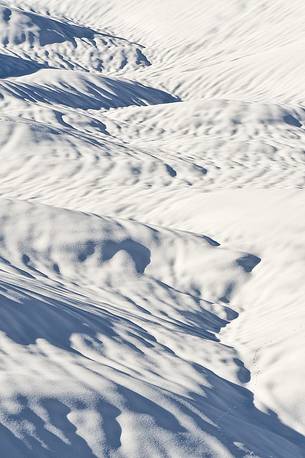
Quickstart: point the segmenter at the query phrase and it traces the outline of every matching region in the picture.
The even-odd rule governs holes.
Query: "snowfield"
[[[305,4],[303,0],[152,0],[1,0],[0,9],[0,456],[4,458],[244,458],[305,458],[305,80]]]

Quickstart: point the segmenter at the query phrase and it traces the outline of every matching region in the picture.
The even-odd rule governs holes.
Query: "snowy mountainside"
[[[12,0],[0,2],[0,290],[0,454],[11,458],[92,457],[219,457],[300,458],[305,456],[304,377],[304,266],[305,218],[304,183],[305,142],[304,81],[305,11],[304,2],[225,0],[126,0]]]

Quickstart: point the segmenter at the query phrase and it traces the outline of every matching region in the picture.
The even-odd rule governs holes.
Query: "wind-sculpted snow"
[[[259,429],[265,448],[272,451],[270,433],[290,453],[297,453],[297,449],[279,436],[301,439],[278,421],[269,424],[268,416],[257,410],[248,391],[216,374],[212,369],[221,374],[222,357],[235,368],[229,378],[243,382],[249,381],[249,373],[231,347],[222,346],[216,334],[238,315],[227,305],[234,290],[247,281],[251,270],[261,261],[256,256],[227,250],[210,238],[194,234],[151,227],[137,223],[93,216],[37,205],[1,200],[1,299],[2,385],[8,392],[1,409],[4,429],[0,434],[3,439],[3,451],[18,456],[18,448],[24,456],[50,456],[54,453],[81,456],[89,456],[101,453],[140,455],[143,445],[149,455],[170,446],[172,454],[190,453],[198,457],[214,449],[215,442],[220,453],[227,447],[233,453],[241,455],[234,442],[238,437],[252,449],[257,446],[247,433]],[[227,437],[220,432],[231,416],[237,424],[245,422],[247,426],[242,434],[233,429]],[[6,358],[9,351],[22,357],[22,362]],[[17,370],[19,375],[16,381],[11,380]],[[213,284],[214,277],[220,278],[217,285]]]
[[[104,33],[100,33],[88,27],[82,26],[68,22],[64,19],[55,19],[20,9],[0,6],[0,42],[5,49],[22,57],[26,56],[35,62],[56,68],[75,69],[100,72],[104,71],[114,72],[127,67],[133,68],[151,65],[143,51],[143,47],[126,39]]]
[[[12,458],[90,457],[219,457],[300,458],[305,456],[304,399],[304,236],[305,232],[304,171],[305,155],[304,68],[303,55],[305,10],[302,0],[288,3],[281,0],[249,2],[240,1],[182,0],[78,0],[13,0],[0,4],[0,407],[0,456]]]

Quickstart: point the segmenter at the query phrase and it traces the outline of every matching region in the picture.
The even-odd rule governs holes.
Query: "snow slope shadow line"
[[[181,99],[163,90],[147,86],[136,81],[117,79],[106,77],[96,77],[93,81],[86,78],[87,73],[80,74],[78,71],[79,78],[81,78],[80,85],[84,83],[87,89],[83,90],[77,89],[73,83],[69,83],[68,80],[52,87],[52,85],[36,84],[6,80],[0,87],[0,92],[8,93],[15,98],[31,102],[35,102],[46,103],[50,105],[59,105],[74,109],[90,110],[108,110],[112,108],[119,108],[131,106],[141,106],[165,104],[179,102]],[[61,72],[69,72],[66,69]]]
[[[15,286],[1,279],[0,286],[0,330],[4,332],[8,338],[20,345],[28,345],[35,344],[38,338],[44,339],[52,345],[75,354],[79,354],[73,347],[70,340],[71,336],[76,333],[87,336],[89,340],[96,341],[98,333],[112,338],[121,339],[116,330],[116,324],[124,322],[127,329],[131,326],[142,342],[143,332],[150,341],[150,335],[140,326],[121,315],[115,315],[102,306],[96,307],[90,304],[85,300],[72,299],[48,296],[36,292],[33,294],[26,288]],[[124,343],[137,353],[142,353],[142,351],[126,339]],[[16,295],[16,300],[8,296],[9,291]]]
[[[271,447],[276,450],[277,443],[281,443],[283,452],[281,458],[292,456],[290,446],[288,451],[286,440],[292,445],[294,450],[305,450],[305,436],[281,422],[276,413],[271,410],[265,413],[261,411],[255,406],[253,393],[246,388],[224,379],[200,364],[192,363],[193,368],[206,378],[207,385],[202,386],[204,397],[192,392],[189,393],[193,406],[197,409],[198,415],[192,410],[192,417],[198,427],[214,436],[229,449],[235,458],[245,458],[245,451],[236,446],[238,442],[243,443],[254,456],[262,456],[261,442],[257,440],[258,435],[271,449],[265,451],[267,457],[276,457]],[[202,411],[212,422],[212,424],[205,421],[199,416]],[[251,429],[255,433],[252,437],[249,433]]]
[[[194,311],[194,310],[181,309],[180,314],[183,320],[173,320],[172,323],[175,327],[178,333],[190,335],[215,342],[219,342],[221,345],[221,340],[218,336],[222,329],[239,317],[238,312],[228,306],[229,301],[221,301],[223,310],[226,315],[226,319],[220,318],[217,314],[210,311],[204,306],[208,304],[212,305],[213,303],[202,298],[201,293],[195,289],[191,292],[187,292],[179,290],[161,281],[154,278],[154,282],[160,287],[164,289],[174,303],[179,301],[178,295],[182,295],[187,296],[193,300],[197,305],[201,306],[199,310]],[[237,355],[233,360],[237,368],[237,376],[240,382],[244,384],[249,382],[251,378],[251,374],[237,354]]]
[[[69,300],[68,296],[61,293],[59,298],[55,290],[45,295],[37,292],[33,293],[28,288],[27,281],[34,279],[32,275],[24,276],[24,272],[19,269],[17,273],[20,280],[23,278],[24,287],[19,285],[14,285],[3,280],[0,281],[0,329],[12,340],[20,345],[28,345],[33,344],[40,338],[44,339],[53,345],[74,353],[75,351],[71,346],[70,337],[76,333],[87,335],[94,340],[99,332],[110,337],[119,338],[114,325],[119,322],[125,322],[126,328],[132,326],[142,343],[143,332],[149,342],[151,340],[150,335],[140,326],[131,321],[122,314],[118,315],[111,313],[101,302],[98,307],[92,305],[91,301],[78,299]],[[216,333],[229,322],[202,308],[199,314],[189,314],[185,312],[186,322],[175,320],[168,321],[179,333],[193,335],[207,340],[218,341]],[[161,282],[155,281],[156,285],[166,290],[172,300],[176,300],[179,292]],[[117,245],[107,247],[106,256],[112,256],[124,246],[126,242]],[[144,253],[144,260],[140,259],[138,268],[142,271],[148,261],[148,253]],[[128,341],[124,342],[138,352],[141,351]],[[16,299],[12,299],[9,290]],[[80,255],[85,252],[81,250]]]
[[[42,397],[39,401],[40,407],[47,413],[50,424],[54,427],[53,431],[47,428],[45,422],[33,409],[31,404],[25,395],[19,395],[15,398],[19,406],[19,410],[17,414],[10,414],[10,421],[14,421],[31,425],[36,434],[24,430],[25,437],[20,438],[11,432],[7,425],[0,424],[0,434],[1,450],[4,456],[18,458],[31,458],[35,457],[40,458],[64,457],[97,458],[84,438],[79,435],[76,427],[69,419],[69,415],[75,406],[79,412],[89,407],[83,401],[74,401],[70,407],[69,402],[50,397]],[[100,397],[93,402],[92,407],[105,418],[108,420],[104,422],[104,433],[108,444],[111,449],[116,451],[120,446],[121,428],[116,418],[120,415],[121,411],[101,397]],[[54,433],[54,429],[62,432],[63,437]]]
[[[116,396],[123,401],[126,409],[141,421],[142,417],[150,418],[153,424],[175,436],[179,436],[181,440],[188,431],[182,420],[183,416],[190,418],[199,431],[203,431],[222,444],[236,458],[245,458],[245,449],[254,456],[262,456],[262,443],[265,448],[265,457],[275,457],[300,456],[292,454],[305,446],[305,437],[283,424],[273,412],[263,413],[256,408],[253,402],[253,394],[247,390],[218,376],[200,365],[193,364],[193,369],[205,377],[209,386],[202,386],[202,396],[190,391],[187,396],[173,394],[161,388],[158,394],[167,398],[166,405],[157,403],[147,395],[143,395],[119,383],[115,383]],[[5,455],[20,458],[64,456],[84,458],[96,457],[85,440],[78,434],[75,426],[69,419],[69,414],[74,408],[79,412],[90,407],[101,416],[107,445],[112,452],[119,450],[121,446],[122,429],[120,423],[121,408],[103,399],[101,394],[95,393],[95,397],[90,401],[75,399],[56,399],[49,397],[40,397],[39,404],[47,413],[49,422],[55,429],[46,428],[45,423],[32,408],[31,400],[22,394],[16,397],[19,407],[18,412],[10,415],[10,421],[30,424],[35,434],[28,428],[23,438],[16,437],[7,426],[0,425],[1,448]],[[280,444],[281,455],[274,455],[275,445]],[[53,433],[54,429],[61,431],[66,440]],[[242,450],[237,444],[243,444]]]
[[[202,395],[192,392],[186,397],[175,395],[173,401],[178,409],[194,422],[199,430],[207,432],[229,449],[233,456],[240,458],[245,456],[243,451],[237,447],[236,443],[241,442],[250,450],[260,455],[254,433],[259,433],[266,444],[282,442],[285,457],[287,442],[298,447],[305,447],[305,438],[294,430],[282,424],[274,412],[263,413],[256,408],[253,401],[253,394],[248,390],[224,379],[197,363],[191,363],[193,369],[207,380],[207,384],[202,387]],[[11,339],[20,345],[34,344],[39,337],[53,345],[79,355],[71,346],[70,338],[72,334],[86,335],[88,342],[95,341],[98,332],[117,339],[122,339],[115,329],[118,323],[126,329],[132,327],[132,333],[143,341],[143,332],[149,341],[152,337],[140,326],[120,316],[116,316],[102,309],[84,308],[85,302],[67,298],[61,299],[43,296],[35,293],[35,298],[30,292],[18,286],[13,288],[11,284],[1,281],[0,315],[0,329]],[[69,402],[59,399],[43,398],[39,401],[48,413],[51,424],[64,433],[69,440],[69,451],[66,443],[46,429],[42,420],[32,409],[27,398],[23,396],[17,399],[21,407],[13,420],[20,422],[27,421],[34,426],[37,436],[49,447],[43,450],[41,443],[32,435],[21,440],[12,435],[11,431],[4,426],[0,426],[0,438],[2,449],[9,456],[19,457],[12,451],[16,448],[22,451],[21,457],[45,456],[50,458],[56,452],[58,456],[72,456],[68,452],[80,451],[76,456],[85,457],[94,457],[86,443],[77,433],[75,427],[68,419],[70,409]],[[130,411],[139,416],[143,415],[150,416],[159,427],[173,434],[185,434],[187,431],[177,416],[167,408],[159,406],[152,400],[116,382],[116,390]],[[114,451],[121,447],[121,426],[117,419],[122,410],[102,399],[98,394],[94,401],[95,408],[105,421],[105,433],[109,447]],[[11,289],[20,297],[14,301],[6,296]],[[130,346],[134,351],[141,352],[137,346],[125,340],[121,343]],[[189,335],[193,326],[191,322],[184,330]],[[225,326],[228,321],[219,319],[218,326]],[[181,331],[182,325],[176,328],[177,333]],[[195,295],[197,301],[203,300]],[[177,292],[173,291],[173,300]],[[232,310],[227,307],[229,315]],[[163,288],[169,288],[164,283]],[[204,323],[198,323],[199,328]]]
[[[13,55],[0,54],[0,79],[4,79],[14,77],[18,77],[33,74],[39,70],[47,68],[52,68],[47,65],[38,63],[31,60],[24,59],[20,57],[12,56]]]

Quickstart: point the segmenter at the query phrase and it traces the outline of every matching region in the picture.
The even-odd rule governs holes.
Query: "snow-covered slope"
[[[0,422],[0,456],[12,458],[92,457],[220,457],[305,458],[304,313],[305,229],[305,87],[304,83],[305,9],[304,1],[188,0],[2,0],[0,7]]]

